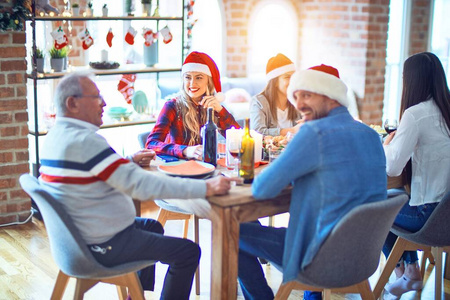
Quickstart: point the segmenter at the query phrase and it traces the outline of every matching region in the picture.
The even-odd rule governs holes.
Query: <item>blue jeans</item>
[[[416,232],[420,230],[426,222],[431,214],[434,210],[438,203],[434,203],[426,204],[418,206],[410,206],[408,201],[402,208],[396,217],[394,224],[402,228],[412,232]],[[383,247],[383,252],[386,258],[388,257],[398,237],[390,231]],[[409,264],[414,263],[418,261],[418,256],[416,251],[405,251],[402,256],[403,261]],[[388,198],[395,196],[403,191],[398,189],[388,190]]]
[[[274,299],[274,295],[265,278],[263,270],[258,260],[258,257],[263,258],[269,261],[278,268],[281,269],[283,257],[286,228],[278,228],[261,226],[259,223],[245,223],[240,225],[239,253],[238,274],[238,279],[245,299],[250,300],[257,300]],[[305,292],[306,299],[320,299],[322,293],[317,293]],[[316,294],[320,294],[320,298],[316,298]]]
[[[155,260],[169,265],[160,299],[189,299],[194,274],[198,265],[200,254],[200,250],[199,246],[190,240],[164,236],[163,234],[164,230],[161,224],[155,220],[142,218],[136,218],[135,223],[125,229],[117,234],[107,242],[88,246],[97,261],[103,265],[108,266],[113,266],[129,262],[143,260]],[[139,273],[139,278],[144,290],[153,290],[155,265],[143,269]]]

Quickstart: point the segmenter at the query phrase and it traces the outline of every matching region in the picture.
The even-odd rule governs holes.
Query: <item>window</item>
[[[192,17],[193,20],[197,19],[192,31],[192,46],[190,51],[198,51],[206,53],[215,61],[220,71],[223,70],[224,65],[223,60],[223,19],[221,11],[223,11],[219,6],[219,0],[195,0],[194,13]]]
[[[265,74],[265,70],[266,64],[269,58],[281,52],[295,62],[297,57],[297,50],[298,24],[297,17],[295,13],[295,9],[289,1],[271,1],[265,0],[258,4],[251,16],[249,24],[249,36],[248,75],[257,75]]]
[[[386,63],[385,84],[384,99],[383,120],[388,118],[397,119],[399,118],[402,88],[402,75],[403,63],[407,56],[407,42],[409,23],[409,17],[411,9],[410,5],[411,5],[410,1],[404,0],[390,1],[390,10],[388,28],[388,33]]]
[[[448,30],[450,27],[450,18],[448,18],[446,14],[450,9],[450,0],[433,0],[433,10],[431,40],[431,51],[438,56],[442,63],[447,76],[447,81],[450,85],[450,31]]]

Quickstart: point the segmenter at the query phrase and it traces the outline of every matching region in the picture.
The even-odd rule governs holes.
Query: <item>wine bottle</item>
[[[240,159],[239,168],[239,177],[243,178],[245,183],[252,183],[254,178],[254,145],[255,143],[253,138],[251,137],[250,132],[249,118],[245,119],[244,135],[242,136],[239,154]]]
[[[213,108],[207,108],[207,121],[201,130],[202,141],[203,149],[203,161],[211,164],[215,166],[217,165],[217,131],[218,133],[217,127],[213,119],[214,113]]]

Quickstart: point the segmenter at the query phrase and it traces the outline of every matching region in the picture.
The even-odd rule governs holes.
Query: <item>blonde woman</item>
[[[266,71],[266,78],[268,82],[264,90],[259,94],[253,97],[250,104],[250,113],[251,127],[255,130],[264,135],[277,136],[281,135],[284,136],[289,132],[294,133],[298,130],[299,126],[298,122],[301,118],[299,111],[288,101],[286,92],[292,75],[295,70],[295,66],[291,60],[284,55],[279,53],[274,57],[270,58],[267,64]]]
[[[165,154],[187,159],[202,159],[202,149],[200,133],[200,128],[206,123],[206,112],[208,107],[213,107],[215,114],[215,122],[222,134],[225,135],[225,130],[233,127],[240,128],[234,118],[220,103],[223,98],[221,91],[220,73],[214,61],[207,54],[199,52],[191,52],[186,58],[182,68],[182,76],[183,82],[181,91],[175,98],[166,102],[151,133],[148,137],[145,148],[152,149],[158,154]]]

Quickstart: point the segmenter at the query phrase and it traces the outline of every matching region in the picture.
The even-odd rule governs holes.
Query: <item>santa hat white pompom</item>
[[[219,102],[223,102],[225,99],[225,94],[222,92],[218,92],[220,93],[216,93],[215,97]]]

